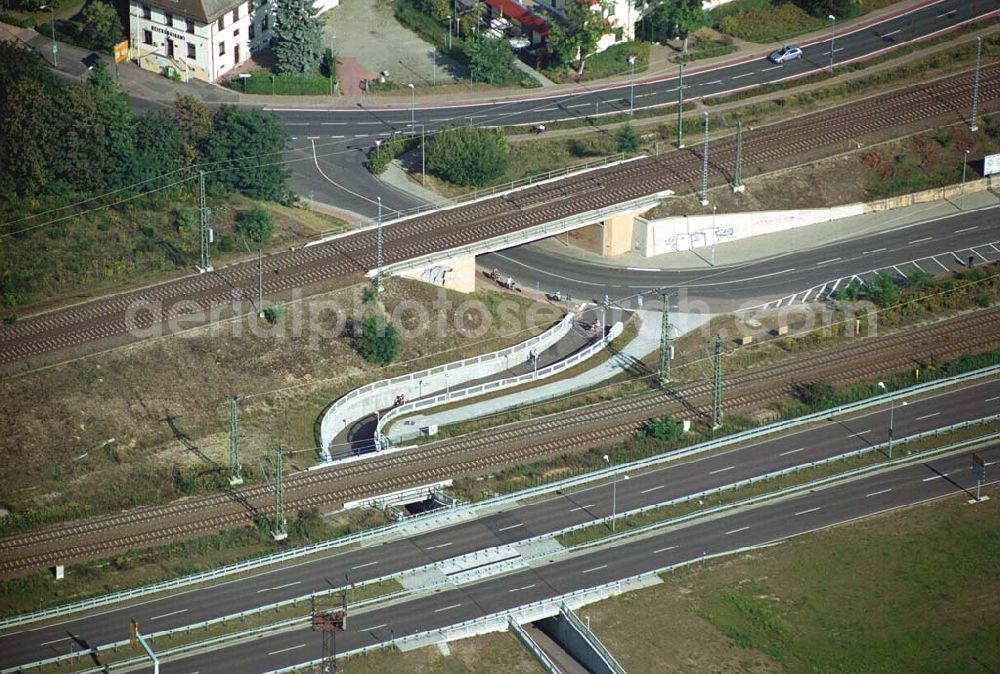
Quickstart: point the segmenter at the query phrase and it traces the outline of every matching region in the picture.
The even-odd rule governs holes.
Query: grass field
[[[1000,502],[994,489],[992,500],[970,507],[961,496],[911,508],[799,538],[775,547],[693,567],[666,577],[663,585],[626,595],[579,610],[592,619],[592,627],[629,672],[787,672],[795,674],[894,673],[960,674],[1000,672],[1000,616],[994,599],[1000,595]]]

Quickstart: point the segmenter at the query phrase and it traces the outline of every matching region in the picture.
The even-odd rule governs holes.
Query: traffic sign
[[[129,41],[125,40],[114,45],[114,59],[115,63],[120,63],[128,59]]]
[[[58,43],[54,42],[53,42],[51,46],[51,48],[53,55],[57,54],[58,50]]]
[[[982,483],[986,481],[986,464],[983,458],[977,454],[972,454],[972,471],[978,483]]]

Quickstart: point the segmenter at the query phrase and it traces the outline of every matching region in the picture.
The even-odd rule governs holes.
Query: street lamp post
[[[415,87],[412,82],[408,84],[408,86],[411,92],[411,127],[415,127]],[[414,134],[416,129],[413,129]]]
[[[832,71],[834,67],[834,55],[835,33],[835,27],[836,17],[831,14],[827,16],[831,23],[830,50],[830,70]]]
[[[717,238],[716,217],[717,209],[717,205],[713,203],[713,208],[712,229],[713,233],[711,253],[711,266],[715,267],[715,250]]]
[[[967,166],[968,164],[969,150],[965,150],[964,154],[964,158],[962,168],[962,173],[960,197],[960,209],[964,209],[965,186]]]
[[[50,17],[51,37],[52,43],[51,48],[53,60],[53,66],[57,67],[58,63],[57,59],[58,47],[55,39],[54,20],[54,4],[43,5],[40,9],[50,9]]]
[[[616,497],[618,477],[614,475],[612,482],[612,502],[611,525],[612,534],[616,531],[616,517],[617,513],[616,502]],[[611,466],[610,457],[606,454],[602,457],[609,467]],[[626,480],[630,477],[626,474],[622,479]]]
[[[448,27],[448,48],[450,52],[452,48],[452,21],[453,17],[450,15],[447,17],[449,26]]]
[[[636,60],[636,56],[633,54],[628,57],[628,61],[631,69],[630,80],[630,115],[634,114],[634,68]]]
[[[894,420],[894,401],[890,401],[890,414],[888,430],[888,459],[892,459],[893,438],[894,432],[893,433]],[[879,381],[877,385],[882,390],[887,392],[887,388],[884,382]]]

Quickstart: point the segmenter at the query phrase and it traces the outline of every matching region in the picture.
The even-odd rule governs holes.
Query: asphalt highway
[[[336,638],[339,652],[387,641],[395,637],[437,629],[559,595],[612,582],[714,554],[771,543],[910,505],[948,496],[972,497],[975,489],[969,453],[960,453],[851,481],[638,540],[575,556],[568,559],[354,616],[349,613],[347,631]],[[169,663],[160,670],[169,674],[200,672],[249,674],[268,671],[321,657],[321,636],[307,629],[298,629],[258,640],[249,645],[239,645]],[[976,451],[990,466],[1000,461],[1000,444]]]
[[[576,524],[609,518],[612,507],[612,496],[608,484],[550,499],[417,536],[334,555],[200,589],[195,589],[67,620],[57,624],[0,635],[0,669],[66,653],[85,644],[93,646],[125,639],[129,617],[137,619],[143,632],[152,632],[182,626],[278,601],[397,573],[479,550],[520,541]],[[888,430],[888,410],[846,419],[837,419],[811,429],[778,437],[727,452],[619,480],[616,499],[618,512],[664,501],[758,475],[872,445],[885,440]],[[899,438],[964,420],[969,420],[1000,412],[1000,381],[995,380],[895,407],[894,415],[895,437]],[[200,671],[218,671],[212,667]]]
[[[419,200],[372,177],[362,167],[364,157],[376,137],[422,130],[429,132],[452,125],[525,125],[604,116],[639,109],[675,106],[681,93],[687,101],[806,76],[830,67],[830,38],[803,44],[803,59],[776,65],[762,57],[684,74],[682,93],[677,72],[646,74],[632,84],[582,86],[574,92],[498,101],[411,106],[404,95],[395,106],[358,104],[352,109],[324,109],[277,106],[269,107],[281,117],[292,139],[286,158],[295,174],[291,184],[301,195],[370,217],[375,215],[376,197],[381,195],[385,208],[403,210],[415,206]],[[841,65],[924,39],[988,13],[1000,11],[1000,0],[944,0],[862,28],[838,30],[834,39],[834,62]]]
[[[1000,258],[1000,206],[898,226],[888,225],[880,232],[803,251],[785,253],[740,265],[688,270],[623,269],[584,261],[569,256],[563,257],[529,244],[477,257],[477,262],[487,268],[496,267],[513,276],[520,286],[551,292],[559,291],[578,299],[601,300],[605,294],[618,300],[660,288],[683,291],[688,299],[708,301],[714,310],[729,311],[798,292],[838,279],[864,274],[880,268],[895,275],[894,265],[902,274],[914,271],[913,261],[933,276],[947,270],[963,270],[970,254],[979,263]],[[708,249],[698,249],[702,257],[709,255]]]

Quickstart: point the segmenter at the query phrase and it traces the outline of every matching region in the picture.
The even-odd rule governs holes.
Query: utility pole
[[[234,395],[230,400],[230,475],[229,482],[231,486],[241,485],[243,481],[242,467],[239,462],[238,455],[238,410],[239,396]]]
[[[669,295],[665,292],[661,292],[660,296],[662,308],[661,338],[659,368],[659,380],[661,386],[665,386],[671,379],[671,362],[673,348],[671,334],[671,327],[669,319]]]
[[[742,181],[742,128],[741,121],[737,120],[736,143],[734,178],[733,193],[741,193],[745,191],[745,186]]]
[[[378,196],[377,239],[376,243],[377,247],[376,253],[377,259],[376,286],[376,291],[380,293],[384,290],[383,279],[383,247],[382,224],[382,205],[381,198]]]
[[[210,246],[212,239],[212,233],[208,225],[208,211],[206,199],[205,180],[205,176],[203,171],[199,171],[199,208],[200,230],[201,256],[201,265],[199,270],[204,273],[212,271],[210,260]]]
[[[704,130],[703,153],[703,170],[701,196],[700,202],[703,207],[709,205],[708,194],[708,170],[709,128],[709,116],[707,110],[704,114]]]
[[[980,80],[981,60],[981,37],[977,37],[977,48],[976,65],[974,79],[973,99],[972,108],[972,113],[970,125],[970,130],[974,132],[978,131],[977,110]]]
[[[678,105],[677,120],[677,145],[678,149],[682,149],[685,147],[682,136],[683,128],[682,114],[683,108],[683,76],[685,64],[682,62],[679,67]]]
[[[264,316],[262,285],[262,279],[263,275],[262,270],[262,250],[259,248],[258,257],[258,297],[257,308],[259,317],[263,318]]]
[[[280,541],[287,538],[286,521],[284,514],[283,459],[283,455],[279,445],[275,453],[275,517],[272,526],[272,534],[275,541]]]
[[[721,338],[717,335],[715,339],[715,345],[713,375],[713,400],[712,423],[712,429],[715,430],[721,426],[722,412],[722,373],[721,369],[722,351],[722,343]]]

